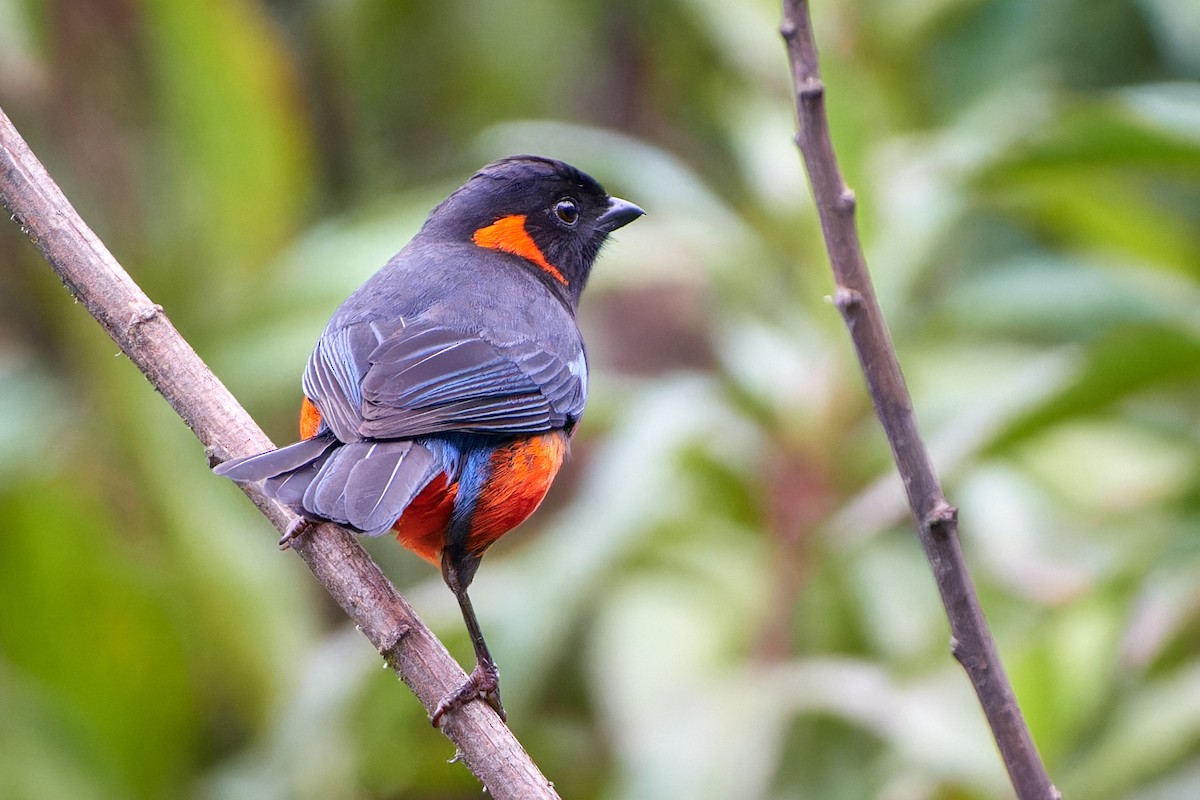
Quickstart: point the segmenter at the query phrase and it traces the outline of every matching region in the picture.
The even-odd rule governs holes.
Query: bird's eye
[[[572,227],[578,220],[579,214],[578,204],[572,198],[564,198],[556,203],[553,210],[558,219],[565,224]]]

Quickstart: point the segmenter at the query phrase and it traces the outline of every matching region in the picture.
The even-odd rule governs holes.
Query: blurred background
[[[592,366],[592,400],[568,465],[540,513],[488,556],[471,593],[502,671],[511,727],[566,798],[1006,798],[1012,793],[966,678],[949,654],[947,625],[840,318],[793,134],[792,94],[773,1],[597,0],[513,4],[379,0],[0,0],[0,104],[111,250],[277,442],[294,438],[302,364],[332,309],[415,232],[430,207],[486,160],[520,151],[567,158],[649,212],[606,247],[582,307]],[[1200,797],[1200,5],[1192,0],[844,0],[815,8],[835,146],[860,202],[860,230],[910,387],[1006,665],[1053,778],[1069,798],[1162,800]],[[410,695],[236,488],[210,475],[200,445],[69,295],[13,224],[0,232],[0,798],[476,798],[481,789]],[[472,656],[457,609],[437,573],[387,540],[371,551],[463,664]]]

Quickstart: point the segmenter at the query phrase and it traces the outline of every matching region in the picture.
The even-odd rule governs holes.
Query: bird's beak
[[[644,210],[634,204],[619,198],[610,197],[608,209],[597,219],[597,227],[606,233],[610,233],[624,226],[645,214]]]

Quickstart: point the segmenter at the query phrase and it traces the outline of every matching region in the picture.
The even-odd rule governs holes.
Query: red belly
[[[564,460],[567,448],[567,437],[561,430],[517,441],[497,450],[491,458],[492,471],[473,513],[469,546],[472,553],[480,554],[500,537],[529,517],[541,503]]]
[[[557,431],[509,443],[492,454],[489,477],[475,505],[468,541],[469,552],[480,555],[499,538],[529,517],[541,503],[565,457],[568,442],[564,433]],[[447,484],[444,476],[430,483],[411,503],[395,526],[398,540],[404,546],[436,566],[440,565],[458,484]]]
[[[400,544],[440,569],[441,563],[441,554],[458,487],[456,483],[447,485],[447,477],[443,474],[431,482],[411,502],[393,528]]]

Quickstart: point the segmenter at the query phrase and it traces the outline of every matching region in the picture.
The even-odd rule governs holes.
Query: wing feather
[[[561,358],[531,341],[519,341],[503,348],[475,336],[441,327],[427,327],[416,330],[410,328],[383,340],[369,358],[370,366],[361,383],[363,401],[360,434],[375,438],[400,438],[454,430],[488,433],[537,433],[560,427],[582,414],[582,394],[579,380]]]
[[[316,404],[321,412],[323,424],[329,427],[341,442],[351,442],[362,438],[357,431],[363,400],[361,385],[362,377],[369,365],[369,356],[379,344],[380,337],[375,327],[368,324],[358,324],[326,332],[318,342],[310,358],[302,380],[304,394]]]

